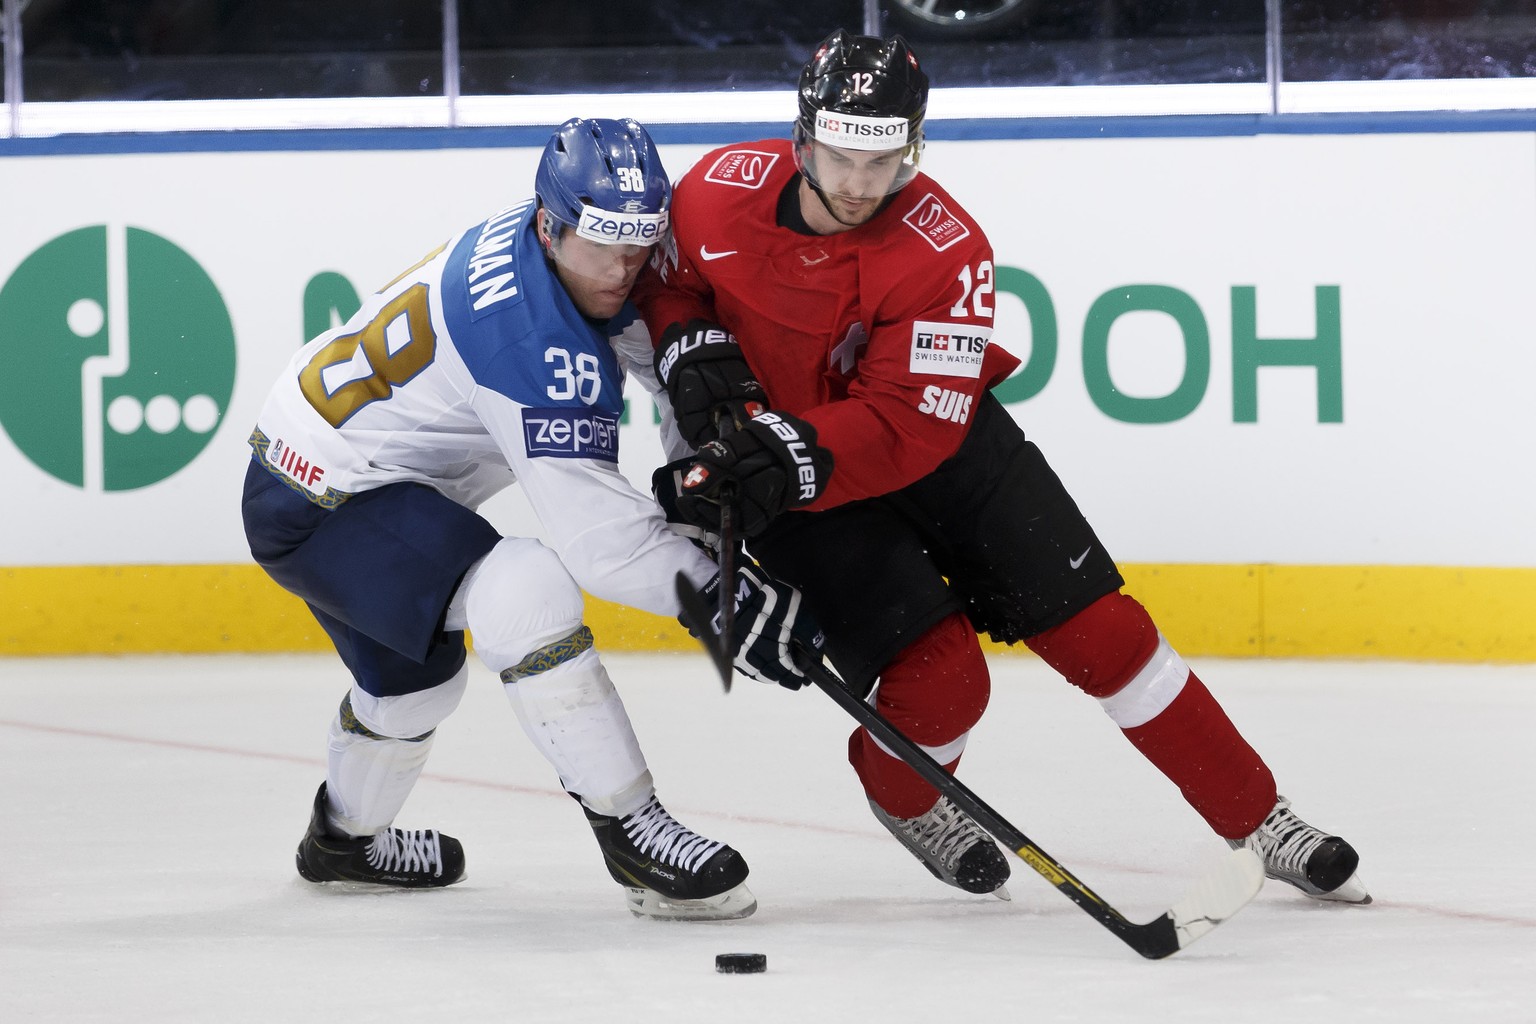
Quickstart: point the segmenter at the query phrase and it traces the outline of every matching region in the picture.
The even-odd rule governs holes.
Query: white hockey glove
[[[750,678],[796,690],[808,682],[796,667],[795,652],[798,648],[814,659],[819,658],[825,642],[824,635],[804,606],[801,594],[795,588],[772,579],[759,567],[754,564],[740,567],[736,573],[736,606],[732,641],[734,669]],[[717,573],[702,590],[710,608],[717,607],[720,578]],[[701,637],[700,631],[691,623],[679,617],[693,636]],[[720,625],[717,617],[708,632],[717,636]]]

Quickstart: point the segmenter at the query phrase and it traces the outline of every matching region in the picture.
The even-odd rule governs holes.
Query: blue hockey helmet
[[[655,145],[646,130],[634,119],[572,118],[559,127],[545,146],[536,174],[534,192],[544,208],[558,221],[574,228],[579,236],[599,243],[649,245],[659,242],[666,236],[672,188]]]

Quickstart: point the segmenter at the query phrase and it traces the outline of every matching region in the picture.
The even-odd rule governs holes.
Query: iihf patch
[[[992,328],[956,323],[914,321],[909,368],[912,373],[928,374],[979,379],[988,343],[992,332]]]
[[[720,156],[705,175],[705,181],[756,190],[762,186],[780,155],[774,153],[747,149],[733,149]]]
[[[940,252],[969,236],[969,229],[932,193],[928,193],[903,217],[903,221]]]
[[[526,451],[529,457],[586,458],[618,462],[619,418],[591,410],[562,408],[546,409],[527,408],[522,415]]]

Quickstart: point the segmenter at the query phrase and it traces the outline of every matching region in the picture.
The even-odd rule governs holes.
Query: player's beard
[[[850,209],[847,205],[852,198],[831,194],[813,186],[813,190],[827,213],[838,223],[848,228],[859,227],[871,220],[887,203],[890,197],[861,197],[856,200],[857,206]]]

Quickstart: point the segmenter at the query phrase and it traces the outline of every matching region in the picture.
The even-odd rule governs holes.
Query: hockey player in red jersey
[[[943,188],[919,171],[928,80],[906,41],[838,33],[823,42],[802,72],[793,139],[752,142],[711,151],[677,183],[672,212],[673,246],[641,282],[635,298],[657,341],[657,365],[683,440],[696,451],[690,473],[658,474],[658,488],[683,517],[707,528],[718,524],[720,502],[731,501],[754,556],[775,576],[798,587],[827,636],[827,653],[844,679],[861,692],[875,690],[878,710],[952,772],[988,701],[990,680],[977,632],[1025,645],[1100,704],[1132,744],[1170,780],[1217,834],[1262,856],[1268,873],[1319,899],[1368,903],[1353,847],[1297,818],[1266,765],[1124,585],[1111,557],[1043,457],[989,390],[1019,365],[993,338],[994,264],[985,232]],[[850,737],[849,756],[877,818],[939,878],[968,892],[1001,894],[1009,864],[986,833],[862,729]],[[796,488],[799,467],[824,449],[834,464],[821,492]],[[777,422],[769,430],[752,414],[765,405]]]

